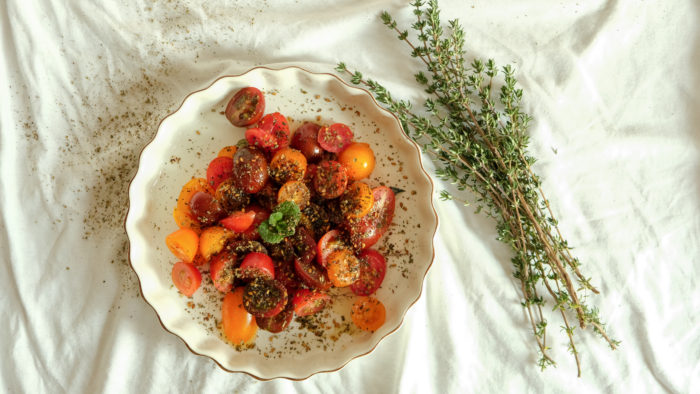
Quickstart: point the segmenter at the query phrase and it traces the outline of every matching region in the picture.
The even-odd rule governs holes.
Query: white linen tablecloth
[[[700,93],[700,4],[697,0],[517,1],[441,0],[444,19],[459,18],[466,29],[468,57],[494,58],[498,64],[513,63],[525,93],[524,106],[533,115],[531,151],[564,233],[602,294],[592,299],[622,347],[613,352],[589,332],[577,334],[584,374],[580,379],[553,316],[550,337],[558,368],[538,371],[534,342],[511,271],[509,250],[497,241],[493,221],[451,202],[435,202],[441,225],[435,240],[436,258],[425,282],[423,297],[411,308],[401,329],[384,340],[372,354],[352,361],[339,372],[316,375],[302,382],[282,380],[261,383],[246,375],[223,372],[212,360],[191,354],[180,340],[162,329],[152,309],[140,298],[137,281],[127,262],[127,242],[123,227],[128,183],[135,171],[138,153],[155,132],[159,120],[179,105],[187,93],[206,86],[221,74],[240,73],[255,65],[286,63],[329,72],[339,60],[388,86],[397,96],[415,100],[423,96],[411,75],[419,65],[379,20],[380,11],[389,10],[406,29],[413,20],[406,1],[304,0],[222,1],[7,0],[0,3],[2,58],[0,62],[0,273],[3,289],[0,295],[0,386],[3,392],[298,392],[302,393],[627,392],[700,392]]]

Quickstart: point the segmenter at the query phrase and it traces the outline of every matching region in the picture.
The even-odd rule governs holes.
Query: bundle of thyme
[[[482,211],[496,221],[499,240],[512,247],[513,276],[519,280],[523,306],[526,310],[537,344],[540,369],[556,364],[550,355],[547,340],[548,320],[545,316],[545,298],[551,298],[563,322],[562,329],[568,337],[569,349],[576,361],[579,377],[581,373],[579,354],[574,339],[575,326],[571,320],[575,318],[581,330],[589,326],[614,349],[620,342],[609,337],[596,309],[586,305],[587,294],[599,292],[580,271],[580,261],[571,254],[571,248],[561,234],[549,203],[542,190],[539,177],[531,170],[535,159],[527,153],[528,138],[527,130],[531,117],[521,110],[522,90],[517,88],[513,68],[507,65],[499,71],[493,61],[474,60],[470,65],[465,61],[464,32],[457,20],[449,20],[449,29],[442,30],[437,0],[425,4],[422,0],[412,2],[416,19],[412,26],[416,37],[412,42],[407,31],[398,30],[396,21],[385,11],[382,15],[383,24],[398,34],[398,39],[409,45],[412,57],[421,60],[428,73],[420,71],[415,74],[416,80],[431,97],[425,100],[423,111],[414,111],[410,102],[396,99],[381,85],[357,72],[350,72],[344,63],[338,64],[337,71],[348,74],[352,83],[366,86],[376,98],[398,117],[404,129],[436,163],[436,176],[455,185],[459,191],[471,190],[477,212]],[[463,200],[444,190],[439,194],[442,200],[456,200],[469,205]]]

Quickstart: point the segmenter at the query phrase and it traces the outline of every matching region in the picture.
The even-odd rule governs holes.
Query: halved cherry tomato
[[[276,146],[276,140],[272,133],[266,130],[259,128],[250,128],[245,131],[245,138],[249,145],[252,146],[267,150]]]
[[[315,162],[321,159],[323,150],[318,143],[318,132],[321,126],[317,124],[309,122],[306,122],[295,131],[290,146],[295,149],[299,150],[306,158],[308,162]]]
[[[352,285],[360,276],[360,263],[356,256],[349,249],[342,249],[333,252],[328,256],[326,269],[327,269],[328,276],[332,284],[337,287],[344,287]]]
[[[232,235],[227,229],[217,226],[212,226],[204,229],[200,236],[199,249],[201,255],[205,261],[210,259],[214,255],[222,251],[226,243]]]
[[[232,146],[227,146],[223,148],[218,152],[217,157],[228,157],[232,159],[237,149],[238,148],[234,145],[230,145]]]
[[[183,295],[190,297],[194,294],[201,284],[201,274],[197,268],[190,264],[183,262],[178,262],[174,264],[171,275],[174,284]]]
[[[317,244],[317,261],[323,268],[327,267],[327,259],[330,254],[338,250],[349,249],[350,247],[341,236],[341,232],[337,229],[333,229],[324,234],[319,240]]]
[[[177,258],[187,262],[192,262],[194,259],[198,249],[199,243],[199,237],[195,231],[189,228],[180,228],[166,237],[165,241],[168,248]]]
[[[384,305],[378,300],[372,297],[361,297],[352,305],[351,317],[352,321],[361,329],[368,331],[375,331],[383,325],[386,317],[386,313]]]
[[[221,183],[216,190],[215,195],[216,199],[226,211],[230,212],[242,209],[250,203],[250,196],[243,189],[236,185],[236,180],[232,178]]]
[[[335,153],[338,153],[342,151],[351,143],[354,136],[352,130],[347,125],[340,123],[336,123],[329,126],[323,127],[319,130],[317,140],[319,144],[324,150]]]
[[[322,292],[307,290],[309,289],[298,289],[292,300],[294,311],[297,316],[306,316],[314,314],[325,308],[325,306],[331,302],[331,297],[327,294]]]
[[[226,157],[217,157],[212,160],[208,166],[206,173],[207,173],[207,180],[214,190],[219,186],[220,183],[229,178],[233,175],[233,159]]]
[[[271,147],[271,151],[275,151],[275,150],[288,147],[290,142],[290,130],[288,121],[280,112],[276,112],[267,114],[260,119],[258,126],[260,128],[267,131],[273,135],[275,139],[275,145]]]
[[[222,302],[222,323],[223,333],[226,338],[235,345],[240,345],[249,343],[255,338],[257,331],[257,326],[255,317],[247,312],[243,306],[243,288],[241,287],[231,292],[227,293]]]
[[[369,214],[357,219],[348,220],[348,228],[350,236],[350,240],[354,247],[358,249],[364,249],[374,245],[387,230],[393,219],[395,204],[395,197],[394,192],[388,187],[384,186],[380,186],[373,189],[374,204]]]
[[[373,151],[367,143],[356,142],[351,144],[339,154],[338,161],[346,167],[348,171],[348,174],[352,180],[358,180],[368,177],[372,172],[376,163]]]
[[[298,180],[303,180],[307,165],[307,161],[305,157],[300,151],[289,148],[282,148],[275,153],[270,163],[269,169],[270,175],[277,183],[282,184],[289,181]]]
[[[213,283],[217,290],[223,293],[229,292],[233,288],[234,275],[234,271],[236,260],[236,255],[228,251],[224,251],[213,257],[210,263],[210,275]]]
[[[360,278],[351,285],[351,291],[357,295],[366,296],[373,294],[380,286],[385,276],[386,270],[386,261],[383,255],[375,250],[371,249],[364,249],[358,256],[360,263]]]
[[[316,173],[314,177],[314,189],[322,198],[331,199],[341,196],[346,190],[348,179],[347,171],[338,161],[321,161],[316,169]]]
[[[203,225],[210,225],[214,223],[226,214],[224,210],[214,196],[207,192],[199,191],[194,194],[191,199],[189,204],[191,212],[195,219]]]
[[[265,106],[264,96],[260,90],[254,87],[247,87],[238,91],[229,102],[225,111],[225,116],[234,126],[243,127],[253,124],[259,121],[263,114]]]
[[[220,220],[220,224],[224,227],[232,231],[239,233],[243,232],[249,229],[253,223],[255,219],[256,213],[252,210],[247,211],[237,211],[233,213],[224,219]]]
[[[245,279],[253,279],[257,277],[264,277],[270,279],[275,279],[275,270],[273,261],[267,254],[256,252],[251,252],[246,255],[239,268],[240,276]]]
[[[281,186],[278,193],[277,203],[279,204],[285,201],[293,201],[300,209],[304,209],[309,204],[311,197],[310,191],[302,181],[288,181]]]
[[[291,261],[286,261],[274,260],[275,270],[275,279],[281,282],[287,289],[289,294],[290,294],[301,285],[301,280],[296,273],[293,262]]]
[[[234,156],[233,163],[236,185],[247,193],[254,194],[261,190],[267,181],[269,176],[268,171],[268,164],[263,152],[253,147],[248,146],[239,148]]]
[[[257,240],[261,238],[258,232],[257,227],[270,216],[270,211],[256,204],[250,204],[247,209],[251,211],[255,212],[255,217],[253,222],[251,226],[245,231],[241,233],[242,239],[251,240]]]
[[[304,227],[298,227],[292,239],[295,254],[305,264],[313,261],[316,256],[317,250],[317,246],[312,234]]]
[[[270,317],[264,317],[256,318],[256,321],[259,327],[260,328],[269,332],[274,333],[278,333],[284,331],[288,327],[292,320],[294,315],[294,309],[292,303],[288,302],[284,310],[274,316]]]
[[[243,294],[243,306],[247,311],[257,317],[271,317],[276,315],[282,311],[286,305],[288,300],[288,296],[286,288],[278,281],[262,277],[258,277],[246,285]]]
[[[307,286],[321,290],[328,290],[332,285],[326,274],[325,270],[324,270],[313,263],[313,259],[307,262],[301,258],[295,258],[294,263],[295,271]]]
[[[347,218],[358,218],[366,215],[371,211],[374,201],[372,189],[365,182],[355,182],[349,186],[346,191],[341,197],[340,202],[340,210]]]

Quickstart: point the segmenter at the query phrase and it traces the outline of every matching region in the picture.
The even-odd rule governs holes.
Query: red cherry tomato
[[[328,294],[321,292],[313,291],[306,289],[299,289],[295,294],[292,300],[292,303],[294,307],[294,311],[297,316],[306,316],[314,314],[322,310],[327,304],[331,302],[331,298]]]
[[[393,219],[395,204],[395,197],[394,192],[388,187],[384,186],[380,186],[373,189],[374,203],[371,212],[361,218],[349,220],[347,224],[350,236],[350,240],[354,247],[358,249],[365,249],[374,245],[387,230]]]
[[[354,136],[352,131],[347,125],[340,123],[336,123],[326,127],[323,127],[319,130],[317,139],[320,146],[328,152],[338,153],[342,151],[351,143]]]
[[[295,270],[301,279],[303,283],[310,287],[322,290],[327,290],[331,287],[331,283],[325,271],[313,263],[313,259],[307,262],[305,259],[297,258],[294,261]]]
[[[249,145],[257,147],[266,150],[270,149],[276,145],[276,140],[274,136],[268,131],[264,130],[260,128],[250,128],[245,131],[245,138]]]
[[[220,219],[220,224],[224,227],[230,230],[238,233],[242,233],[250,228],[254,221],[256,216],[256,212],[252,210],[247,211],[238,211],[221,220]]]
[[[234,274],[234,266],[236,262],[236,255],[230,252],[224,251],[214,256],[210,263],[210,274],[213,284],[220,292],[225,293],[229,292],[233,288]]]
[[[260,328],[269,332],[274,333],[278,333],[284,331],[288,327],[292,320],[294,315],[294,309],[292,303],[288,302],[284,310],[274,316],[270,317],[264,317],[256,318],[256,321],[259,327]]]
[[[384,256],[375,250],[371,249],[364,249],[358,256],[360,263],[360,278],[351,285],[350,288],[354,294],[361,296],[367,296],[373,294],[380,286],[385,276],[386,270],[386,262]]]
[[[316,255],[317,261],[322,267],[326,268],[326,261],[329,255],[335,251],[342,249],[349,249],[349,244],[345,240],[341,238],[341,231],[334,229],[329,231],[320,238],[317,244],[317,253]]]
[[[247,207],[248,210],[255,212],[254,220],[251,226],[245,231],[241,233],[242,239],[249,240],[256,240],[261,239],[257,229],[258,226],[269,217],[271,212],[268,210],[255,204],[252,204]]]
[[[207,169],[207,180],[210,186],[212,186],[214,190],[218,187],[220,183],[228,179],[232,176],[233,172],[233,160],[228,157],[217,157],[211,161]]]
[[[265,106],[264,96],[260,90],[254,87],[247,87],[238,91],[229,102],[225,111],[225,116],[234,126],[243,127],[253,124],[259,121],[263,114]]]
[[[345,192],[348,181],[348,176],[345,168],[339,162],[330,160],[319,162],[314,178],[314,189],[322,198],[331,199],[341,196]]]
[[[239,268],[241,277],[247,279],[252,279],[258,277],[264,277],[270,279],[275,279],[275,271],[272,259],[267,254],[256,252],[251,252],[246,255]]]
[[[268,132],[275,138],[275,144],[270,149],[271,151],[275,151],[279,149],[288,147],[290,143],[290,130],[288,121],[280,112],[276,112],[264,115],[258,124],[259,128]]]
[[[174,284],[182,294],[188,297],[191,297],[199,287],[202,279],[201,274],[197,268],[191,264],[183,262],[178,262],[174,264],[171,275]]]

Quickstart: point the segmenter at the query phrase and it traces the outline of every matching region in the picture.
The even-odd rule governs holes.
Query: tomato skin
[[[274,136],[269,132],[260,128],[250,128],[245,131],[245,138],[249,145],[266,150],[268,150],[276,145],[276,140]]]
[[[182,294],[188,297],[192,296],[200,286],[202,278],[198,269],[191,264],[183,262],[176,262],[172,269],[171,276],[174,284]]]
[[[292,300],[295,314],[301,317],[315,314],[325,308],[325,306],[331,302],[331,296],[322,292],[307,290],[309,289],[298,289]]]
[[[184,227],[168,235],[165,240],[166,245],[168,248],[177,258],[186,262],[193,262],[199,248],[199,235],[192,229]]]
[[[313,263],[312,258],[309,262],[301,258],[296,258],[294,261],[295,270],[302,282],[308,286],[314,288],[321,290],[328,290],[332,285],[325,271]]]
[[[257,212],[250,210],[248,211],[238,211],[233,213],[227,217],[220,220],[220,224],[224,227],[234,232],[241,233],[249,229],[253,223]]]
[[[233,159],[226,157],[215,157],[209,164],[206,172],[207,176],[207,180],[210,186],[214,189],[218,187],[220,183],[227,179],[231,177],[233,173]]]
[[[236,186],[242,189],[247,193],[252,194],[256,193],[261,190],[267,181],[269,176],[268,171],[268,164],[263,152],[251,146],[243,147],[237,150],[234,156],[233,165],[235,175],[234,177]]]
[[[388,187],[384,186],[380,186],[373,189],[374,204],[370,213],[358,219],[349,220],[346,224],[350,235],[350,240],[353,246],[357,249],[365,249],[370,247],[377,243],[381,236],[385,233],[392,222],[395,208],[395,197],[394,192]]]
[[[334,153],[338,153],[342,151],[351,143],[354,136],[352,130],[347,125],[340,123],[336,123],[329,126],[321,128],[318,132],[317,140],[319,145],[326,151]]]
[[[210,263],[210,275],[213,283],[217,290],[223,293],[228,293],[233,287],[234,275],[234,271],[236,260],[235,254],[225,251],[214,256]]]
[[[225,117],[235,126],[240,127],[244,127],[258,122],[263,115],[265,104],[264,96],[260,90],[254,87],[247,87],[238,91],[229,102],[225,111]]]
[[[288,327],[292,320],[294,316],[294,310],[291,302],[288,302],[286,307],[279,313],[274,316],[270,317],[264,317],[256,318],[256,321],[259,327],[260,328],[269,332],[274,333],[278,333],[284,331]]]
[[[366,183],[357,181],[350,185],[340,199],[340,209],[344,216],[351,218],[357,218],[362,217],[369,213],[374,203],[374,199],[372,190]]]
[[[350,288],[354,294],[361,296],[368,296],[376,292],[383,281],[386,271],[386,261],[383,255],[374,249],[364,249],[358,256],[360,263],[360,278],[352,284]]]
[[[261,277],[258,277],[246,285],[243,294],[243,306],[247,311],[257,317],[271,317],[276,315],[282,311],[286,305],[288,300],[288,294],[286,288],[278,281]]]
[[[275,112],[264,115],[258,124],[259,128],[267,131],[274,137],[275,141],[274,145],[270,147],[271,152],[279,149],[288,147],[290,143],[290,130],[288,121],[280,112]]]
[[[327,265],[327,259],[330,254],[338,250],[349,249],[349,245],[343,239],[339,230],[333,229],[324,234],[319,240],[317,244],[317,253],[316,255],[317,261],[324,269]]]
[[[320,162],[316,169],[316,173],[314,177],[314,188],[318,195],[326,199],[332,199],[340,196],[345,192],[348,181],[348,176],[345,167],[336,161],[328,160]]]
[[[349,177],[353,180],[359,180],[368,177],[372,172],[376,164],[374,153],[369,144],[365,143],[356,142],[351,144],[339,154],[338,161],[346,167],[348,172]]]
[[[227,293],[222,302],[222,327],[225,338],[235,345],[239,345],[249,343],[255,339],[258,328],[255,317],[247,312],[243,307],[243,288],[239,287],[232,292]]]
[[[275,268],[272,260],[267,254],[256,252],[251,252],[246,255],[239,268],[241,278],[252,279],[258,277],[264,277],[270,279],[275,279]]]
[[[205,226],[213,224],[218,220],[225,215],[225,212],[214,196],[206,192],[199,191],[194,194],[191,199],[189,205],[192,214],[198,222]]]
[[[317,162],[322,158],[323,150],[318,143],[318,132],[322,126],[308,121],[298,128],[292,137],[291,147],[300,151],[306,158],[308,162]]]

